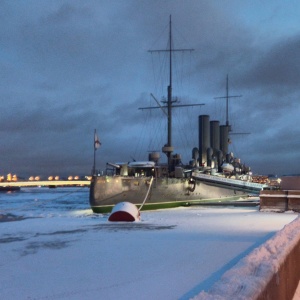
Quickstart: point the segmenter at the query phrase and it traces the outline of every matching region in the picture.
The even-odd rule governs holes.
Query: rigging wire
[[[167,87],[169,84],[169,50],[170,48],[174,49],[174,39],[168,39],[167,44],[166,51],[155,51],[150,51],[151,57],[152,71],[155,91],[153,94],[160,99],[160,95],[166,95]],[[181,56],[176,51],[172,57],[173,76],[173,89],[175,90],[177,99],[189,99],[190,94],[192,62],[191,55],[189,55],[189,59],[187,62],[185,52],[181,52]],[[146,137],[151,137],[149,140],[148,149],[151,150],[161,149],[162,145],[166,144],[167,138],[166,134],[167,130],[167,121],[164,117],[160,119],[156,109],[151,114],[151,108],[144,121],[150,122],[151,126],[148,132],[143,125],[143,136],[139,141],[140,143],[146,139]],[[174,141],[177,139],[183,146],[184,151],[188,151],[187,147],[191,142],[189,137],[186,133],[186,123],[190,123],[191,117],[188,121],[181,118],[189,115],[190,109],[186,109],[186,112],[181,112],[185,108],[181,108],[178,112],[174,112],[178,109],[173,110],[175,118],[173,124],[174,132],[179,133],[180,137],[174,137]],[[183,88],[187,81],[189,85],[187,91]],[[153,57],[154,52],[156,56],[156,62],[158,58],[158,65],[155,64],[154,55]],[[164,33],[169,26],[167,25],[164,31]],[[167,96],[163,96],[164,101]],[[172,47],[169,46],[172,41]],[[184,38],[181,33],[180,36]],[[192,50],[188,52],[191,54]]]
[[[134,157],[145,157],[145,152],[159,151],[165,142],[165,133],[166,131],[165,118],[161,118],[159,114],[162,112],[148,110],[141,110],[145,117],[142,124],[139,136],[136,147],[134,153]],[[153,99],[149,96],[149,106],[151,106]]]
[[[144,121],[141,127],[140,125],[140,133],[138,134],[138,138],[136,146],[133,154],[133,158],[136,159],[140,159],[141,154],[143,150],[143,146],[145,142],[145,139],[147,131],[146,125],[148,121],[149,117],[147,113],[146,114],[145,123]],[[143,113],[145,112],[140,112]]]

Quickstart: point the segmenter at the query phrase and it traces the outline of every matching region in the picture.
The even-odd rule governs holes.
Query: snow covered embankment
[[[287,225],[272,238],[262,245],[257,248],[244,258],[233,268],[227,271],[222,277],[219,282],[215,283],[209,292],[202,292],[192,299],[198,300],[251,299],[270,299],[274,300],[278,299],[292,299],[300,279],[300,265],[298,261],[300,254],[300,217]]]

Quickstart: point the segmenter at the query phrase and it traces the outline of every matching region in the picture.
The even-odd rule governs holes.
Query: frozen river
[[[299,214],[289,212],[280,214],[276,213],[259,212],[257,207],[192,207],[146,212],[142,212],[140,222],[130,223],[111,223],[107,221],[108,215],[94,215],[88,206],[88,188],[32,188],[9,194],[0,194],[0,241],[1,245],[0,266],[0,293],[2,299],[189,299],[203,291],[207,291],[222,275],[242,258],[275,234],[279,230],[296,218]]]

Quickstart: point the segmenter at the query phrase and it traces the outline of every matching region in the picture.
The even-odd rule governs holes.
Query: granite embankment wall
[[[282,262],[279,267],[278,271],[274,272],[274,273],[270,280],[265,286],[263,290],[257,298],[257,300],[264,300],[268,299],[273,300],[292,300],[300,280],[300,265],[299,261],[300,253],[300,238],[295,246],[287,252]]]
[[[209,292],[202,292],[192,299],[197,300],[223,300],[227,299],[244,300],[248,299],[255,300],[292,300],[296,290],[300,279],[300,266],[299,262],[300,252],[300,216],[293,221],[287,225],[272,238],[259,247],[254,250],[244,258],[234,267],[226,272],[222,277],[212,288]]]
[[[258,300],[267,299],[273,299],[277,300],[286,299],[292,299],[299,283],[300,279],[300,265],[299,261],[300,253],[300,230],[298,235],[296,231],[291,242],[292,246],[286,245],[286,250],[282,255],[278,269],[276,269],[273,275],[265,286],[261,293],[257,298]],[[280,186],[281,189],[277,191],[262,191],[260,196],[260,209],[273,210],[281,212],[292,210],[296,212],[300,212],[300,176],[287,176],[282,178]],[[289,225],[284,231],[288,232]]]
[[[278,212],[292,211],[296,212],[300,212],[300,190],[264,190],[260,192],[260,210]]]

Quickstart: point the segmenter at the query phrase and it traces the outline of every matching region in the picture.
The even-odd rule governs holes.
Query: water
[[[60,187],[56,188],[40,187],[36,187],[34,188],[21,188],[20,191],[0,193],[0,221],[8,220],[13,221],[21,218],[44,217],[49,217],[67,215],[71,212],[73,213],[93,215],[89,205],[89,187]]]

